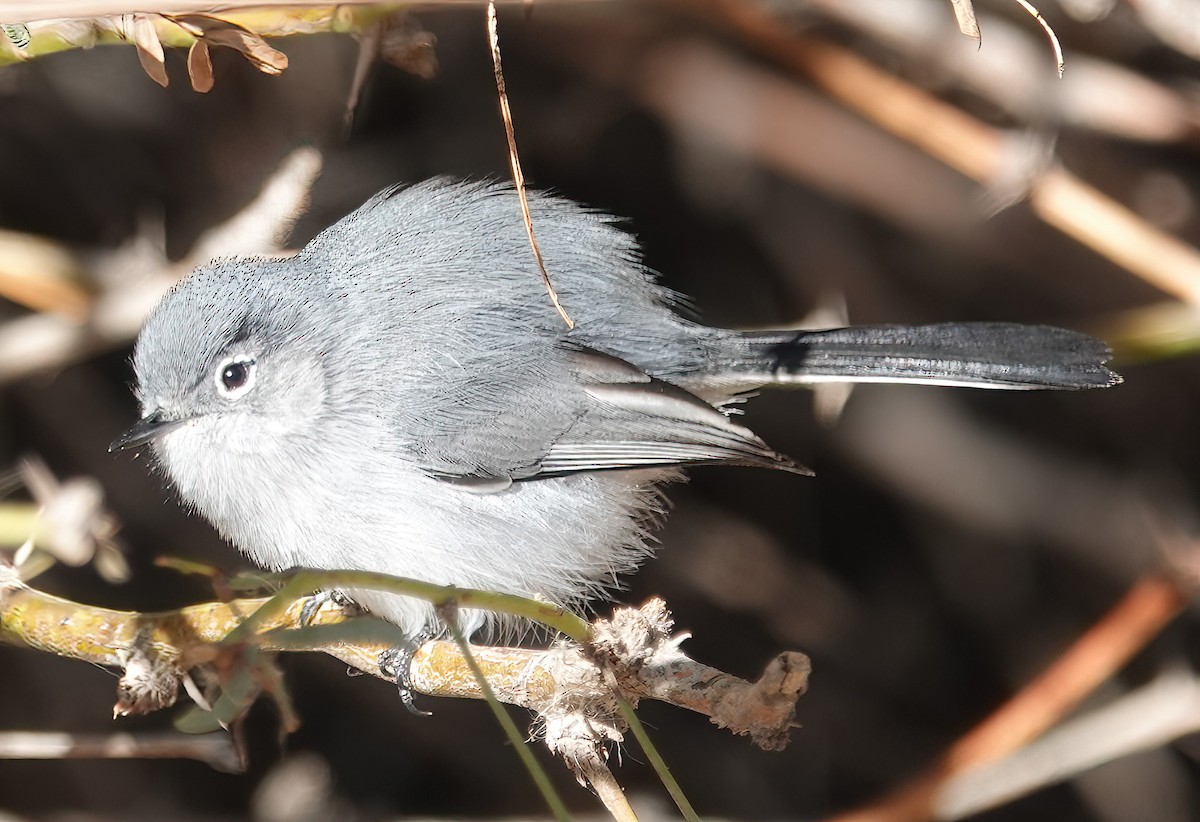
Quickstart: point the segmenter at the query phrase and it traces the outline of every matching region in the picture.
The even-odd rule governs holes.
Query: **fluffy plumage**
[[[1113,384],[1102,343],[1061,329],[990,324],[746,333],[704,327],[673,312],[674,297],[643,268],[634,241],[607,217],[550,195],[533,195],[531,208],[539,242],[559,296],[578,325],[569,332],[542,290],[513,192],[504,186],[436,180],[409,188],[386,190],[322,233],[290,260],[223,260],[198,269],[165,297],[145,325],[133,356],[144,417],[136,441],[152,441],[155,455],[184,498],[254,561],[268,568],[360,569],[526,595],[574,605],[614,584],[648,554],[646,526],[661,510],[657,488],[683,465],[728,462],[804,471],[719,410],[735,393],[766,384],[844,379],[931,382],[1019,388],[1079,388]],[[351,594],[364,605],[414,636],[433,619],[426,604],[360,590]]]

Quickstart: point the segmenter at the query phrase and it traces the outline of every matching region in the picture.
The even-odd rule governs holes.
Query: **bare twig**
[[[485,698],[498,707],[497,700],[529,708],[538,714],[544,741],[580,779],[593,786],[617,819],[635,818],[606,764],[608,744],[621,741],[630,723],[648,755],[654,750],[631,715],[630,703],[644,697],[668,701],[708,714],[715,724],[752,737],[761,748],[778,749],[785,744],[792,725],[795,703],[807,685],[808,660],[800,654],[786,654],[773,662],[760,682],[748,683],[692,661],[679,650],[683,637],[672,637],[672,622],[661,600],[652,600],[640,609],[619,609],[613,620],[597,622],[590,646],[561,642],[548,649],[473,648],[446,641],[427,642],[413,657],[410,673],[413,688],[431,695]],[[151,712],[173,704],[192,667],[209,664],[222,673],[222,683],[242,684],[243,699],[221,697],[214,706],[193,688],[187,690],[204,710],[223,725],[233,721],[259,692],[271,695],[290,717],[286,692],[276,679],[277,668],[255,651],[301,650],[326,652],[373,676],[391,678],[379,668],[383,652],[394,646],[394,628],[372,619],[350,619],[339,609],[319,608],[307,627],[298,629],[305,600],[294,600],[279,608],[280,597],[205,604],[164,613],[140,614],[84,606],[44,594],[21,583],[12,569],[0,566],[0,640],[122,669],[115,715]],[[557,816],[567,818],[560,802],[552,802]],[[696,818],[684,799],[685,816]],[[249,645],[232,642],[243,635]]]
[[[319,609],[309,628],[296,630],[306,597],[259,617],[268,599],[254,598],[207,603],[161,613],[126,612],[86,606],[46,594],[23,584],[9,569],[0,580],[0,641],[27,646],[53,654],[126,670],[116,711],[121,714],[153,711],[174,703],[180,676],[189,669],[234,648],[226,639],[255,615],[252,644],[266,651],[315,651],[327,653],[370,675],[388,679],[379,666],[379,655],[395,645],[394,629],[373,619],[350,619],[338,609]],[[536,710],[547,720],[579,711],[595,725],[603,715],[620,722],[610,682],[615,680],[629,701],[650,697],[710,716],[714,723],[739,735],[750,735],[760,747],[771,749],[786,745],[796,701],[805,689],[809,661],[801,654],[787,652],[771,662],[760,681],[748,682],[691,660],[678,648],[683,638],[671,636],[672,623],[662,601],[652,600],[640,609],[621,609],[611,621],[597,623],[595,653],[575,644],[557,644],[548,649],[472,647],[472,652],[500,701]],[[415,653],[411,672],[414,689],[430,695],[481,699],[483,692],[455,643],[434,640]],[[595,659],[600,658],[612,677],[603,674]]]
[[[619,822],[637,822],[637,817],[629,803],[624,791],[605,763],[590,762],[581,775],[595,791],[613,818]]]

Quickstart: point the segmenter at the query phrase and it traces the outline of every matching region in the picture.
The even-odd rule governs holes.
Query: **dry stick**
[[[722,21],[781,64],[803,74],[845,105],[980,183],[988,184],[1002,174],[1007,158],[1005,136],[1000,131],[939,100],[924,91],[881,70],[847,50],[810,38],[789,35],[753,5],[736,0],[713,0]],[[1200,250],[1157,228],[1058,165],[1044,170],[1031,181],[1028,196],[1031,207],[1040,218],[1156,287],[1193,305],[1200,305]]]
[[[508,143],[510,165],[515,189],[518,194],[525,228],[543,282],[551,302],[568,327],[574,329],[574,323],[561,304],[546,269],[540,249],[535,237],[526,193],[524,177],[517,150],[515,135],[502,67],[499,43],[495,0],[489,0],[487,8],[487,29],[500,107]]]
[[[1136,583],[1112,609],[1070,647],[1056,662],[995,712],[949,748],[932,768],[891,794],[870,805],[833,818],[830,822],[895,822],[933,819],[939,792],[950,778],[975,766],[1005,757],[1042,734],[1136,654],[1177,615],[1186,602],[1177,582],[1161,576],[1149,576]]]

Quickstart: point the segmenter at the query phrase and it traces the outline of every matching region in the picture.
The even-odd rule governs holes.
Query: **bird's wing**
[[[493,418],[485,435],[493,441],[519,441],[527,446],[541,437],[544,446],[533,461],[527,447],[520,450],[517,459],[495,461],[466,472],[433,471],[437,476],[484,491],[498,487],[488,479],[529,481],[583,472],[718,463],[753,465],[809,473],[806,469],[767,446],[758,436],[689,392],[664,381],[656,380],[621,359],[590,350],[580,349],[569,352],[573,378],[566,390],[573,394],[568,405],[570,414],[556,413],[542,419],[515,409],[517,413],[505,415],[502,432]],[[537,433],[541,424],[541,434],[513,434],[514,427]]]
[[[771,449],[755,434],[689,392],[670,383],[652,378],[622,360],[590,351],[578,351],[573,357],[585,405],[577,421],[553,443],[538,465],[537,477],[556,476],[574,472],[711,463],[745,464],[808,473],[806,469]]]

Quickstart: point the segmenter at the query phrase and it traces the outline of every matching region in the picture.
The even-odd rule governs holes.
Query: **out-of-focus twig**
[[[1100,336],[1112,345],[1116,356],[1124,363],[1195,354],[1200,350],[1200,306],[1174,301],[1167,301],[1124,311],[1103,324]]]
[[[741,35],[747,42],[781,64],[808,77],[834,97],[896,135],[916,145],[972,179],[987,185],[1004,174],[1008,155],[1004,134],[928,93],[881,70],[846,49],[809,37],[789,35],[753,4],[726,0],[707,3],[727,26]],[[1043,220],[1160,289],[1192,304],[1200,304],[1200,250],[1156,228],[1058,165],[1036,174],[1028,186],[1029,205]]]
[[[146,733],[140,734],[118,733],[105,735],[73,734],[57,732],[10,732],[0,732],[0,759],[194,759],[209,765],[217,770],[230,773],[242,772],[243,767],[231,737],[225,734],[193,735],[177,733]]]
[[[1137,11],[1144,25],[1158,37],[1162,42],[1195,59],[1200,59],[1200,8],[1191,0],[1132,0],[1129,4]]]
[[[124,556],[124,547],[117,537],[121,523],[105,506],[103,489],[94,478],[77,476],[60,482],[39,457],[27,456],[19,463],[18,472],[38,506],[23,539],[24,543],[14,558],[13,564],[23,580],[27,580],[56,561],[75,567],[91,562],[99,573],[110,582],[123,582],[129,580],[130,570]],[[6,520],[20,519],[20,503],[5,507]]]
[[[1148,576],[1139,581],[1116,605],[1037,678],[948,749],[933,767],[899,790],[869,806],[833,818],[838,822],[900,822],[940,818],[936,812],[949,779],[981,765],[1008,756],[1046,731],[1140,650],[1178,614],[1186,601],[1176,581],[1160,576]]]
[[[91,299],[89,293],[78,283],[79,269],[77,261],[60,246],[46,239],[16,232],[0,230],[0,296],[34,311],[50,311],[72,320],[79,320],[84,317]]]
[[[122,250],[94,259],[93,266],[111,269],[130,269],[147,271],[142,277],[126,277],[92,300],[83,322],[46,312],[21,317],[0,326],[0,384],[46,369],[61,367],[83,357],[127,344],[137,333],[144,319],[164,292],[196,265],[217,256],[281,254],[284,236],[306,204],[309,191],[321,168],[321,155],[313,148],[303,148],[292,153],[266,182],[258,197],[231,219],[203,234],[186,258],[173,265],[161,257],[124,262]]]
[[[963,407],[943,393],[883,391],[848,409],[836,440],[860,468],[901,496],[977,532],[1043,545],[1045,549],[1059,551],[1113,579],[1133,579],[1163,564],[1162,542],[1152,531],[1158,515],[1178,521],[1188,514],[1170,508],[1167,499],[1149,499],[1125,478],[1116,478],[1085,459],[1073,459],[972,418]]]
[[[1186,138],[1200,129],[1200,109],[1184,94],[1122,65],[1085,54],[1072,54],[1071,70],[1061,83],[1048,83],[1036,57],[1040,46],[1029,32],[1006,19],[985,15],[983,24],[989,35],[987,49],[966,51],[948,35],[948,27],[941,9],[922,0],[859,0],[849,4],[838,0],[811,0],[824,15],[856,29],[903,55],[906,65],[935,67],[938,75],[983,96],[1035,130],[1061,125],[1112,135],[1124,140],[1171,142]]]
[[[1200,732],[1200,678],[1190,671],[1171,669],[1161,674],[1151,683],[1087,714],[1065,722],[1042,738],[999,761],[967,770],[947,781],[937,796],[934,817],[939,820],[955,820],[974,815],[1029,794],[1042,787],[1063,781],[1102,764],[1142,751],[1157,749],[1187,735]]]

